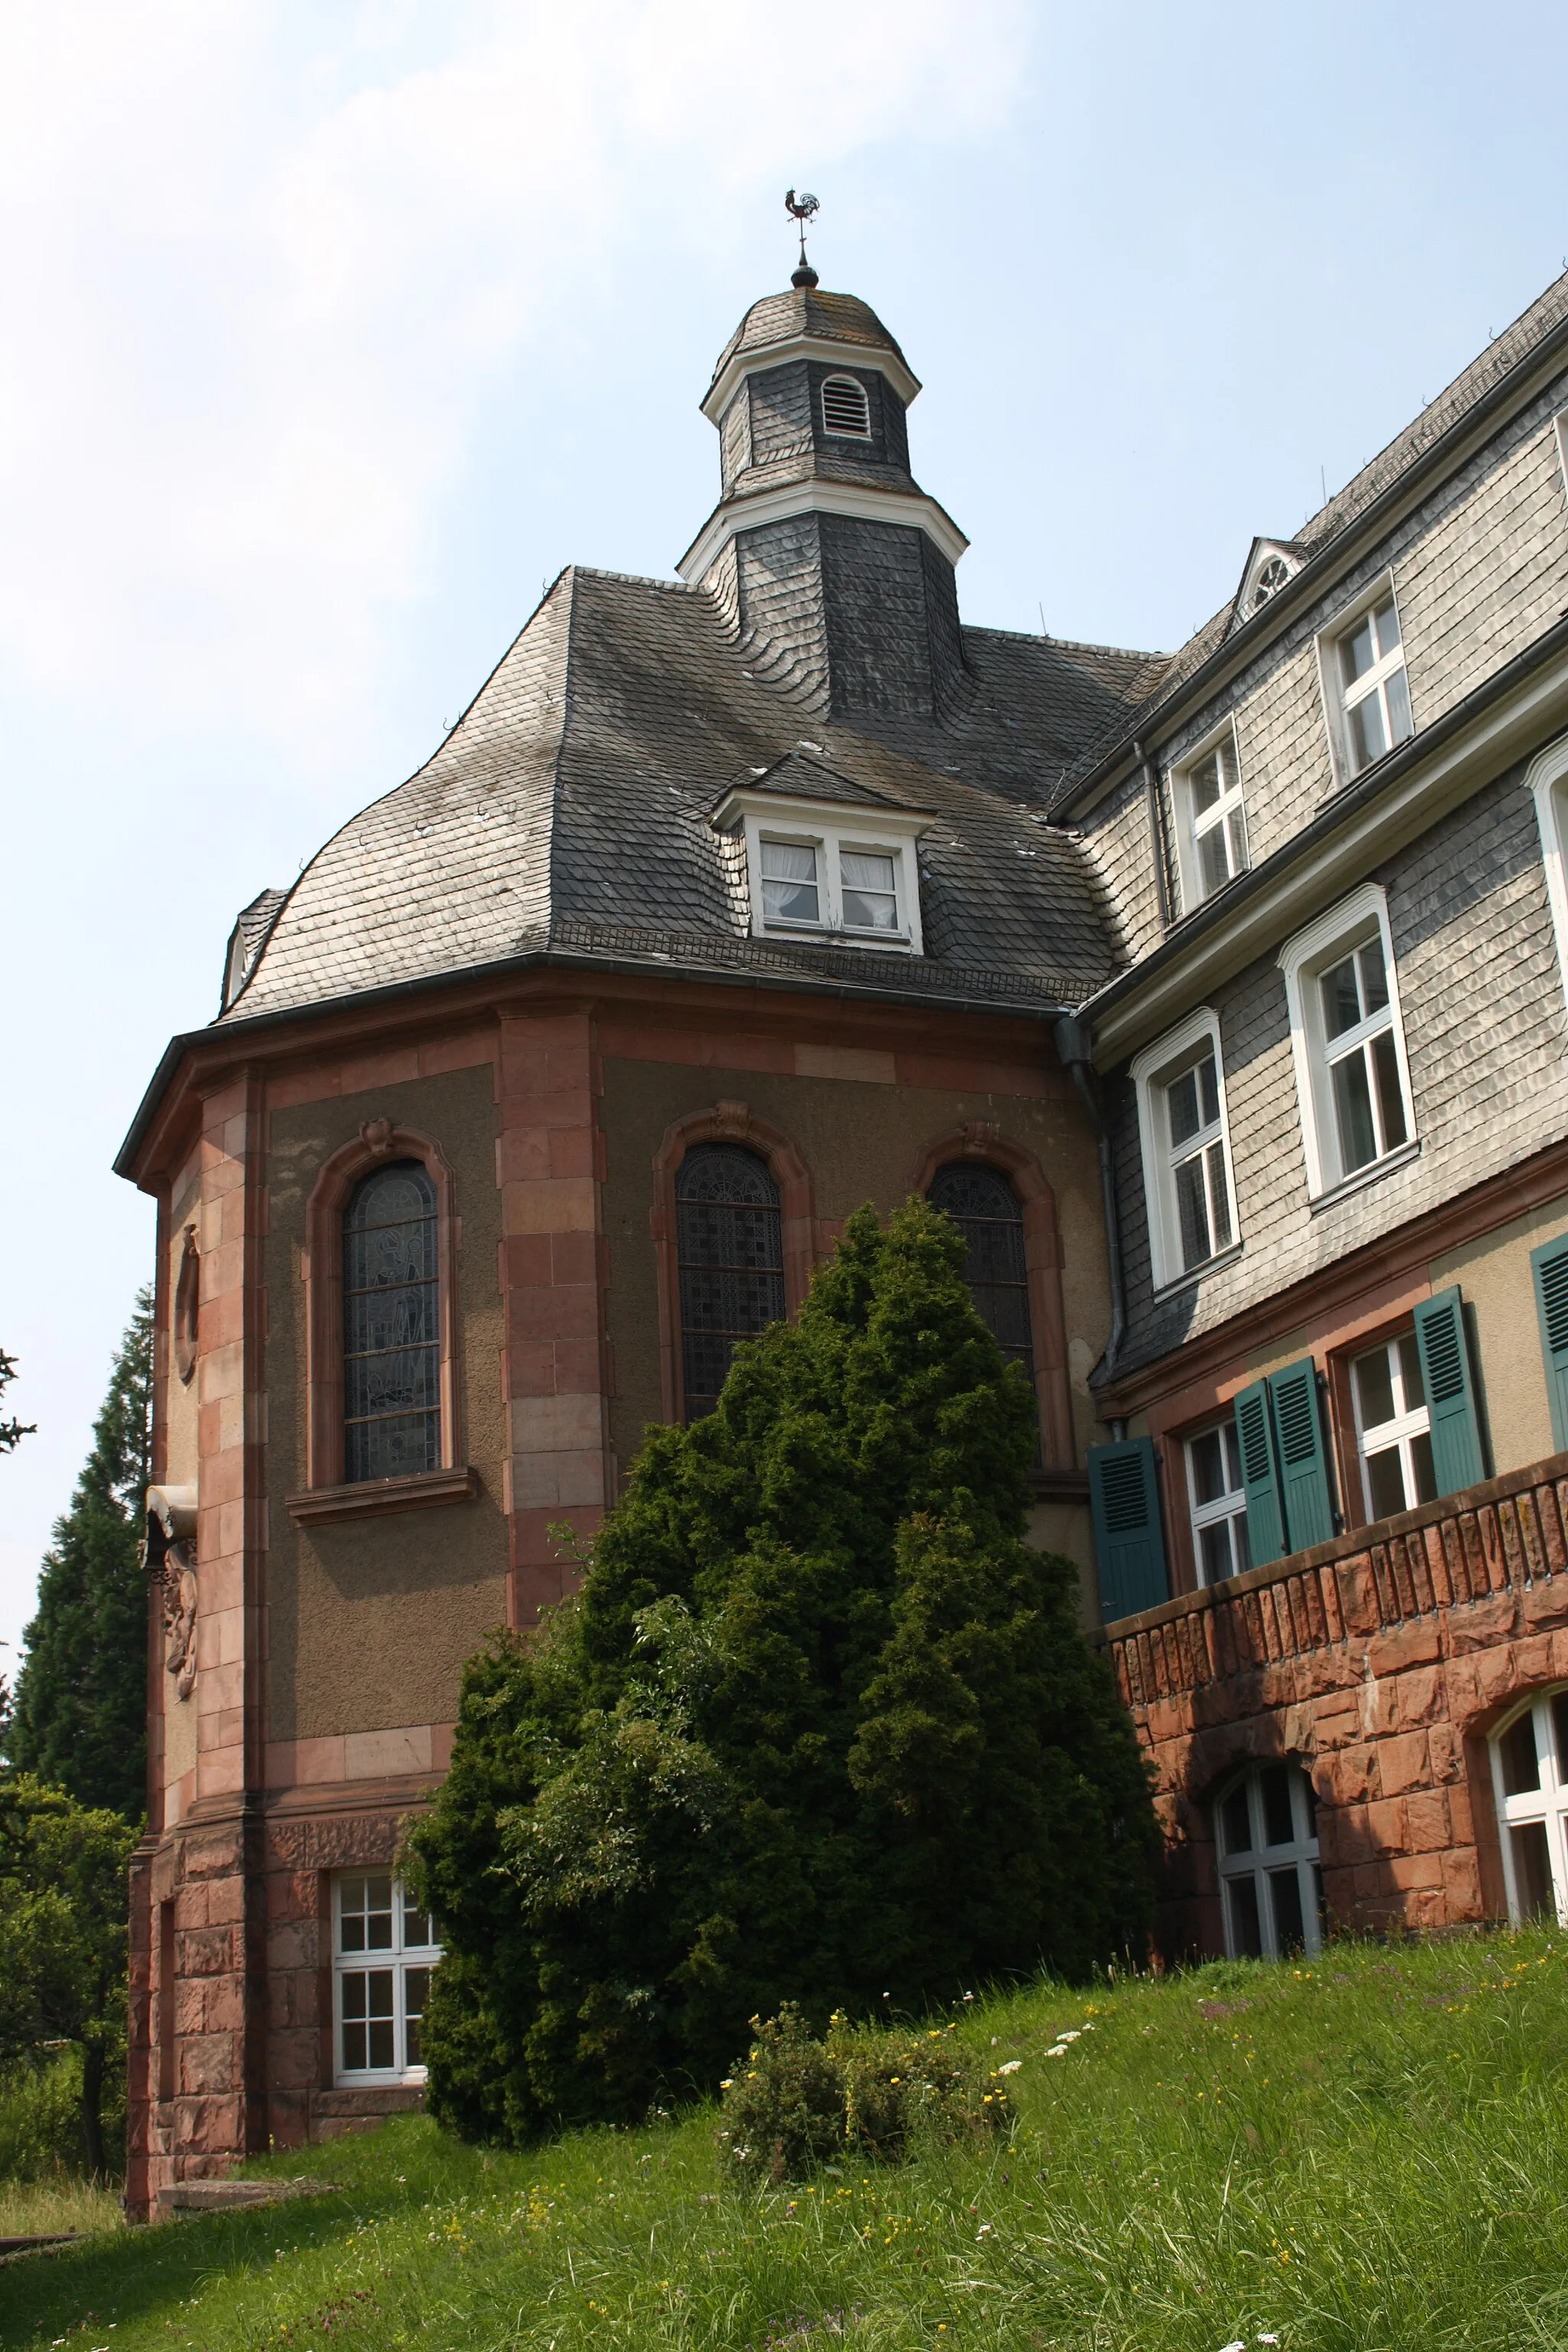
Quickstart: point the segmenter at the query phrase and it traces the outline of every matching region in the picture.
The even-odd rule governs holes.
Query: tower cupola
[[[942,508],[922,491],[910,472],[906,411],[921,388],[897,342],[868,305],[851,295],[824,291],[804,263],[789,289],[754,302],[721,354],[700,407],[721,435],[721,502],[677,568],[687,582],[715,593],[748,640],[832,716],[936,718],[952,706],[964,681],[953,569],[968,541]]]

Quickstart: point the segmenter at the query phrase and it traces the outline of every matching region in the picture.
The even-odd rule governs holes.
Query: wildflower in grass
[[[1009,2075],[1020,2070],[1023,2063],[1016,2058],[1004,2063],[995,2070],[998,2074]]]

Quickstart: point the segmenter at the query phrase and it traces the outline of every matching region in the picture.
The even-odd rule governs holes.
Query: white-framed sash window
[[[1131,1066],[1137,1097],[1150,1227],[1152,1265],[1156,1288],[1191,1277],[1239,1245],[1217,1015],[1205,1008],[1136,1059]]]
[[[1189,910],[1217,892],[1248,866],[1246,817],[1234,728],[1229,724],[1198,753],[1174,771],[1178,856],[1184,908]]]
[[[419,2037],[432,1972],[441,1955],[434,1924],[394,1874],[374,1870],[345,1873],[333,1879],[332,1895],[335,2080],[339,2084],[420,2083],[426,2080]]]
[[[752,935],[761,937],[829,940],[836,944],[922,954],[917,841],[933,820],[929,813],[894,807],[836,806],[797,795],[735,786],[710,821],[742,844]]]
[[[1293,1953],[1317,1954],[1322,1947],[1324,1912],[1314,1792],[1306,1772],[1290,1762],[1248,1766],[1222,1794],[1215,1811],[1227,1956],[1279,1958]]]
[[[1356,1356],[1350,1364],[1357,1443],[1369,1519],[1381,1519],[1436,1498],[1436,1486],[1425,1391],[1415,1336],[1413,1329]]]
[[[1401,625],[1393,581],[1385,577],[1348,619],[1342,618],[1320,641],[1320,657],[1340,778],[1347,782],[1414,733],[1414,727]]]
[[[1242,1465],[1234,1415],[1186,1439],[1184,1448],[1194,1552],[1199,1584],[1206,1587],[1244,1572],[1250,1565]]]
[[[1568,738],[1566,734],[1543,749],[1531,762],[1525,780],[1534,802],[1542,847],[1543,868],[1562,985],[1568,992]]]
[[[1385,898],[1380,886],[1370,883],[1290,941],[1279,958],[1286,981],[1310,1192],[1315,1197],[1376,1170],[1414,1145],[1415,1130]]]
[[[1516,1923],[1534,1918],[1568,1920],[1568,1688],[1537,1695],[1507,1717],[1490,1738],[1493,1784],[1510,1916]]]

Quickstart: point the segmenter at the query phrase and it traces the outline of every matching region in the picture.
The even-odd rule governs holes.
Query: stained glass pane
[[[712,1410],[729,1370],[736,1343],[755,1336],[785,1315],[780,1210],[776,1185],[763,1160],[738,1146],[713,1144],[698,1147],[684,1159],[676,1180],[683,1372],[687,1419],[698,1419]]]
[[[952,1162],[938,1171],[927,1193],[931,1205],[952,1217],[963,1234],[968,1251],[964,1272],[976,1307],[1008,1359],[1021,1362],[1032,1381],[1034,1374],[1022,1208],[1007,1179],[995,1170]]]
[[[345,1417],[344,1476],[349,1483],[417,1473],[438,1466],[440,1457],[436,1200],[434,1181],[421,1164],[405,1160],[376,1171],[357,1187],[343,1217],[343,1360]]]

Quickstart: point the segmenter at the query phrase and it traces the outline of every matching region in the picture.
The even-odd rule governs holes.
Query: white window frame
[[[405,1939],[405,1920],[416,1908],[403,1884],[389,1865],[367,1864],[335,1874],[331,1888],[333,2082],[339,2087],[424,2084],[427,2074],[423,2063],[408,2064],[406,1979],[410,1970],[433,1970],[441,1957],[440,1944],[434,1939],[434,1923],[429,1923],[431,1940],[416,1946]],[[395,2063],[389,2067],[350,2067],[344,2063],[345,1978],[384,1972],[392,1974]],[[388,1946],[345,1952],[342,1936],[342,1895],[346,1885],[377,1878],[390,1878],[392,1894],[392,1943]]]
[[[923,954],[917,852],[918,839],[933,820],[924,813],[837,808],[785,795],[749,794],[743,789],[731,793],[713,821],[721,826],[739,818],[744,839],[752,934],[762,939],[826,940],[879,951]],[[816,850],[820,920],[806,923],[768,917],[763,895],[762,845],[764,840]],[[846,850],[892,859],[899,928],[879,931],[849,925],[844,921],[840,859]]]
[[[868,442],[873,438],[870,397],[868,388],[858,377],[843,370],[837,370],[822,378],[818,392],[819,410],[825,436]],[[847,429],[828,423],[827,396],[829,386],[840,383],[852,385],[858,398],[865,421],[863,427]]]
[[[1399,1510],[1420,1507],[1412,1444],[1419,1436],[1430,1437],[1430,1419],[1426,1403],[1413,1408],[1406,1403],[1401,1342],[1416,1346],[1413,1325],[1381,1340],[1349,1350],[1346,1366],[1355,1431],[1358,1470],[1369,1524],[1387,1515],[1377,1508],[1370,1487],[1369,1455],[1397,1449],[1406,1496]],[[1393,1417],[1371,1425],[1364,1421],[1357,1367],[1362,1360],[1382,1350],[1389,1363],[1391,1393],[1396,1405]]]
[[[1560,979],[1568,998],[1568,734],[1540,751],[1528,768],[1525,781],[1534,801],[1547,893],[1559,967]]]
[[[1558,1738],[1554,1701],[1563,1696],[1565,1686],[1559,1683],[1533,1692],[1523,1703],[1511,1707],[1489,1736],[1495,1805],[1510,1919],[1519,1925],[1532,1915],[1525,1910],[1512,1832],[1538,1823],[1545,1830],[1552,1898],[1558,1921],[1568,1925],[1568,1759]],[[1512,1797],[1506,1794],[1502,1751],[1505,1739],[1526,1715],[1533,1717],[1540,1785]]]
[[[1237,1566],[1234,1526],[1239,1522],[1245,1533],[1247,1519],[1245,1486],[1239,1483],[1205,1504],[1198,1501],[1194,1449],[1208,1437],[1217,1435],[1228,1476],[1227,1451],[1235,1454],[1239,1475],[1239,1441],[1233,1411],[1186,1435],[1183,1447],[1195,1580],[1200,1589],[1245,1572],[1251,1560],[1249,1549],[1242,1564]],[[1223,1525],[1232,1531],[1227,1538],[1232,1565],[1223,1577],[1211,1577],[1205,1570],[1203,1537],[1209,1529]]]
[[[1235,1883],[1250,1878],[1257,1900],[1263,1958],[1273,1959],[1285,1956],[1276,1924],[1271,1881],[1275,1874],[1295,1869],[1301,1910],[1304,1955],[1315,1958],[1323,1948],[1320,1848],[1309,1803],[1310,1781],[1304,1767],[1292,1757],[1256,1761],[1231,1779],[1214,1801],[1215,1843],[1221,1891],[1226,1953],[1233,1958],[1243,1957],[1244,1938],[1237,1930]],[[1270,1846],[1259,1843],[1259,1832],[1266,1830],[1260,1777],[1265,1770],[1282,1768],[1288,1771],[1294,1836],[1289,1843]],[[1232,1797],[1246,1787],[1252,1846],[1234,1854],[1226,1853],[1225,1811]]]
[[[1385,572],[1317,636],[1317,650],[1320,679],[1337,783],[1343,787],[1368,772],[1415,733],[1415,719],[1410,688],[1405,621],[1392,572]],[[1397,654],[1379,657],[1362,679],[1347,691],[1343,679],[1340,648],[1371,613],[1392,600],[1400,635]],[[1348,721],[1349,709],[1375,692],[1382,700],[1389,747],[1374,760],[1357,765],[1352,748]],[[1395,739],[1388,721],[1386,681],[1397,670],[1404,673],[1411,719],[1411,733]]]
[[[1372,1181],[1416,1154],[1419,1147],[1385,893],[1379,884],[1367,883],[1287,941],[1278,959],[1286,986],[1309,1195],[1316,1202]],[[1406,1132],[1405,1139],[1353,1171],[1343,1168],[1332,1099],[1331,1066],[1386,1028],[1393,1032]],[[1389,1005],[1332,1042],[1331,1060],[1322,1019],[1318,978],[1375,935],[1381,939]]]
[[[1174,811],[1178,875],[1184,913],[1191,912],[1247,870],[1251,863],[1238,743],[1233,719],[1228,719],[1172,768],[1171,776]],[[1199,845],[1204,836],[1219,827],[1226,828],[1227,862],[1230,854],[1229,824],[1234,815],[1240,815],[1244,862],[1213,890],[1205,889]],[[1217,802],[1199,818],[1194,808],[1194,772],[1215,752],[1229,761],[1232,782]]]
[[[1237,1256],[1244,1246],[1237,1204],[1218,1014],[1212,1007],[1204,1007],[1133,1060],[1131,1070],[1136,1096],[1154,1288],[1159,1291],[1194,1283]],[[1189,1269],[1184,1265],[1174,1178],[1175,1165],[1217,1142],[1221,1145],[1230,1207],[1231,1240]],[[1177,1148],[1169,1139],[1165,1088],[1203,1055],[1198,1049],[1206,1043],[1215,1063],[1219,1112],[1217,1125],[1203,1129]]]

